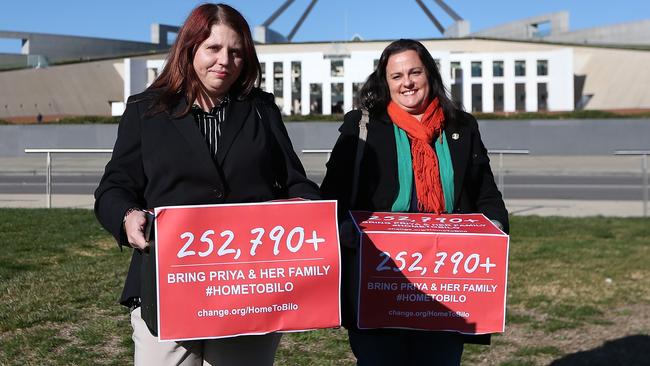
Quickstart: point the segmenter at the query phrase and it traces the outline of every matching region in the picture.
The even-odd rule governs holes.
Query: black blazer
[[[339,130],[340,134],[327,165],[327,172],[320,189],[325,199],[338,199],[342,215],[348,210],[390,211],[399,189],[397,166],[397,153],[392,122],[386,112],[370,116],[367,139],[360,168],[358,193],[356,202],[349,203],[352,187],[352,181],[359,131],[360,111],[354,110],[345,115],[344,122]],[[482,213],[490,219],[497,220],[504,225],[505,232],[508,232],[508,214],[490,168],[487,151],[481,139],[476,120],[468,113],[457,111],[456,118],[445,122],[445,131],[447,135],[454,172],[454,213]]]
[[[256,89],[244,100],[230,99],[215,163],[205,140],[198,128],[191,113],[181,118],[175,118],[164,112],[151,116],[145,115],[157,95],[156,91],[148,91],[130,97],[119,125],[118,134],[113,153],[95,194],[95,213],[99,221],[115,238],[119,246],[128,246],[122,223],[125,212],[131,207],[150,208],[172,205],[182,205],[259,202],[282,198],[300,197],[310,199],[319,199],[318,187],[306,177],[305,172],[293,148],[272,95]],[[140,297],[142,254],[135,249],[120,302],[126,305],[132,298]],[[172,114],[186,107],[186,103],[181,97]]]

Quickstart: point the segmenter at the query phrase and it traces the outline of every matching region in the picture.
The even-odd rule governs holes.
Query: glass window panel
[[[322,85],[319,83],[311,83],[310,86],[310,114],[322,114]]]
[[[502,83],[497,83],[493,85],[493,99],[494,111],[496,112],[500,112],[504,111],[504,87]]]
[[[282,109],[283,103],[283,88],[284,84],[283,69],[283,62],[274,62],[273,65],[274,78],[273,83],[273,93],[275,96],[275,101],[278,106]]]
[[[480,61],[475,61],[471,62],[471,76],[474,77],[481,77],[482,75],[482,62]]]
[[[515,76],[525,76],[526,74],[526,61],[524,60],[516,60],[515,63]]]
[[[331,114],[341,114],[343,113],[344,83],[331,83]]]
[[[291,64],[291,75],[292,93],[292,97],[291,110],[292,114],[301,114],[301,104],[302,100],[301,87],[301,62],[297,61],[293,61]]]
[[[548,74],[548,61],[546,60],[538,60],[537,63],[537,75],[540,76],[547,76]]]
[[[461,67],[460,62],[451,62],[450,65],[450,76],[452,80],[461,79],[462,77],[462,71]]]
[[[516,83],[515,86],[515,109],[518,111],[525,111],[526,94],[525,89],[525,84],[523,83]]]
[[[483,111],[482,100],[482,84],[472,84],[471,91],[472,89],[472,111],[475,112],[481,112]]]
[[[500,77],[504,76],[504,62],[502,61],[493,61],[493,76],[496,77]]]
[[[547,84],[545,83],[538,83],[537,85],[538,103],[538,110],[541,111],[547,111],[548,109],[548,99]]]

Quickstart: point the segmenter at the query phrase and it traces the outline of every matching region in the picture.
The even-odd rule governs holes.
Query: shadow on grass
[[[650,349],[650,336],[644,335],[635,335],[605,342],[602,346],[586,351],[570,354],[562,358],[551,363],[552,366],[564,366],[589,365],[593,366],[606,365],[620,365],[635,366],[648,365],[648,354],[647,350]]]

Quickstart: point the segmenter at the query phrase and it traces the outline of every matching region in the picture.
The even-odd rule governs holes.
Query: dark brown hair
[[[230,6],[223,4],[203,4],[193,9],[179,31],[176,39],[170,50],[165,67],[159,76],[148,89],[159,89],[160,93],[150,109],[150,114],[156,114],[164,111],[171,113],[173,107],[179,102],[180,98],[185,98],[188,105],[184,110],[178,112],[174,117],[180,117],[189,113],[192,104],[199,93],[201,83],[193,68],[193,62],[195,53],[200,44],[210,36],[212,26],[220,24],[226,25],[238,33],[241,38],[243,45],[242,53],[243,65],[241,74],[231,87],[230,91],[233,96],[240,99],[246,97],[259,82],[259,77],[261,70],[248,23],[240,13]]]
[[[363,107],[373,113],[385,111],[390,101],[390,92],[386,78],[386,67],[389,59],[392,55],[411,50],[417,53],[425,68],[430,90],[430,99],[437,97],[447,119],[453,118],[456,109],[453,103],[448,97],[439,71],[435,61],[423,44],[417,41],[409,39],[401,39],[391,43],[385,48],[380,57],[377,67],[370,75],[358,93],[359,99]]]

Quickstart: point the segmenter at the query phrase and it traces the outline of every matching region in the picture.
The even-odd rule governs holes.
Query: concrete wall
[[[24,156],[24,148],[112,148],[115,142],[117,131],[117,125],[111,124],[102,125],[98,124],[92,124],[88,125],[0,125],[0,156],[10,157],[13,156]]]
[[[618,150],[650,150],[650,119],[609,119],[607,120],[524,120],[484,121],[480,122],[480,128],[484,142],[489,149],[529,149],[533,155],[609,155]],[[117,125],[1,125],[0,130],[0,157],[22,156],[25,148],[112,148],[117,134]],[[297,122],[286,124],[296,151],[299,152],[304,149],[331,149],[338,138],[339,123],[325,122]]]
[[[121,101],[123,81],[118,72],[114,61],[100,61],[96,62],[60,66],[41,69],[29,69],[6,72],[0,72],[0,118],[7,117],[34,116],[40,113],[44,115],[110,115],[110,101]]]
[[[584,44],[630,45],[650,45],[650,19],[611,25],[579,30],[560,34],[555,34],[544,38],[544,40],[556,42],[564,42]]]
[[[472,36],[489,37],[515,39],[530,39],[536,37],[535,31],[537,31],[535,25],[542,23],[550,23],[550,34],[562,33],[569,30],[569,13],[565,11],[537,16],[519,20],[469,34]]]
[[[650,62],[650,52],[638,50],[627,50],[585,47],[574,47],[574,72],[576,76],[585,77],[584,89],[579,94],[586,96],[591,96],[584,109],[593,110],[632,109],[650,109],[650,74],[648,66]]]
[[[650,150],[650,119],[603,119],[601,120],[520,120],[484,121],[480,122],[480,129],[483,140],[489,149],[528,149],[532,155],[590,155],[611,154],[617,150]]]
[[[28,63],[28,55],[17,54],[5,53],[0,53],[0,70],[3,69],[17,68],[22,67],[26,67]]]

